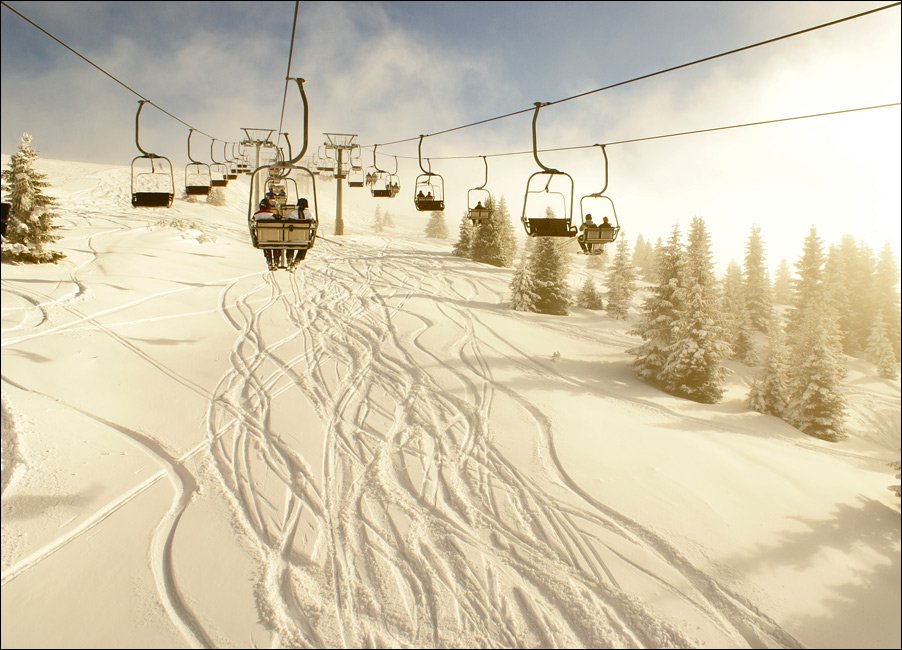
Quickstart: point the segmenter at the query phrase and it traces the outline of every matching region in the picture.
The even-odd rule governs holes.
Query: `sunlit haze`
[[[303,77],[310,102],[310,151],[322,143],[322,132],[356,133],[362,146],[411,139],[379,148],[380,164],[391,166],[398,155],[403,191],[393,210],[414,212],[412,187],[418,170],[416,138],[561,99],[880,7],[878,2],[745,2],[741,3],[569,2],[325,3],[301,2],[289,75]],[[626,237],[666,238],[675,223],[686,229],[693,216],[702,216],[710,228],[717,267],[741,258],[752,223],[761,227],[771,269],[783,258],[793,264],[812,224],[828,247],[848,232],[877,251],[890,241],[898,257],[900,237],[900,114],[895,107],[609,146],[609,187]],[[289,67],[294,3],[14,2],[10,5],[135,91],[201,132],[224,141],[239,141],[242,127],[264,126],[289,132],[296,146],[301,140],[300,100],[290,87],[282,116],[284,79]],[[543,109],[538,122],[539,148],[575,147],[900,102],[900,19],[897,7]],[[33,134],[35,147],[43,158],[127,165],[136,154],[134,126],[138,97],[3,7],[2,16],[2,153],[13,154],[24,131]],[[423,152],[445,181],[447,214],[455,221],[464,212],[468,189],[483,183],[481,156],[530,150],[532,113],[527,113],[424,139]],[[170,158],[178,171],[187,163],[187,126],[150,105],[142,113],[141,138],[144,148]],[[489,157],[489,190],[506,198],[515,219],[520,215],[527,176],[537,169],[531,154]],[[576,198],[599,190],[604,180],[598,148],[542,153],[543,162],[574,176]],[[211,138],[196,135],[192,153],[209,155]],[[323,194],[325,209],[332,209],[334,183]],[[363,150],[363,163],[372,163],[372,148]]]

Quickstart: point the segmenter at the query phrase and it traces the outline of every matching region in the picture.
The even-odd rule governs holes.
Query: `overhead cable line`
[[[291,75],[291,67],[296,30],[299,6],[299,0],[296,0],[294,12],[292,32],[288,58],[288,64],[286,74],[280,118],[277,140],[282,130],[289,83],[292,80]]]
[[[888,9],[899,6],[902,2],[894,3],[842,18],[794,32],[716,54],[616,83],[543,104],[543,106],[551,106],[587,96],[593,94],[657,76],[762,46],[856,19]],[[533,111],[535,106],[463,125],[446,129],[429,134],[422,137],[431,137],[469,128]],[[378,144],[378,146],[386,146],[419,140],[420,135],[402,139]],[[374,145],[365,145],[369,147]]]
[[[700,129],[613,141],[609,142],[556,148],[538,149],[537,152],[550,152],[567,151],[593,148],[600,145],[610,146],[705,133],[748,127],[765,125],[798,120],[844,114],[856,112],[901,106],[902,102],[884,104],[846,109],[827,112],[780,118]],[[432,156],[429,160],[456,160],[523,155],[532,155],[533,151],[529,150],[488,154],[451,156]],[[417,160],[417,156],[407,156],[387,154],[397,158]]]
[[[221,138],[216,138],[189,124],[183,120],[160,106],[110,73],[105,70],[58,38],[41,27],[4,1],[0,0],[0,4],[14,13],[53,40],[114,81],[118,84],[144,101],[185,126],[211,139],[227,141]]]

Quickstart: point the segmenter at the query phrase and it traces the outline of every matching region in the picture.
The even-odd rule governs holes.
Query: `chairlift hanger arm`
[[[223,164],[215,160],[214,153],[214,147],[216,140],[215,138],[211,140],[211,160],[213,163],[218,165]]]
[[[481,156],[484,162],[485,168],[485,179],[483,184],[479,187],[473,189],[485,190],[488,180],[488,167],[487,160],[486,156]]]
[[[187,142],[188,155],[189,161],[193,164],[202,164],[198,162],[199,161],[194,160],[191,154],[190,141],[191,143],[191,137],[195,129],[190,127]]]
[[[532,122],[532,130],[533,152],[534,158],[538,166],[546,172],[553,174],[556,173],[560,173],[558,170],[549,168],[540,161],[538,156],[537,139],[537,132],[536,128],[537,120],[541,107],[548,105],[548,103],[534,102],[535,110]]]
[[[422,146],[423,140],[426,136],[421,134],[419,137],[418,154],[418,160],[420,168],[424,174],[432,176],[431,169],[431,163],[430,166],[430,170],[428,171],[423,167]],[[428,158],[427,161],[428,164]]]
[[[604,185],[597,195],[602,195],[606,191],[608,184],[608,159],[606,153],[605,144],[596,144],[601,150],[604,161]]]
[[[297,156],[291,158],[287,164],[294,166],[301,160],[306,153],[308,145],[308,100],[303,85],[305,81],[303,78],[294,78],[302,98],[303,110],[303,144]]]
[[[139,121],[141,112],[145,103],[148,103],[148,100],[141,99],[139,102],[139,107],[136,115],[135,130],[135,135],[136,145],[140,152],[146,157],[152,158],[157,157],[156,154],[150,153],[144,150],[141,146],[139,140],[139,127],[140,123]]]

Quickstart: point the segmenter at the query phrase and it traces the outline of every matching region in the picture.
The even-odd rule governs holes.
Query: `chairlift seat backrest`
[[[608,243],[613,242],[616,238],[617,233],[619,229],[614,227],[608,227],[592,226],[586,228],[584,232],[584,240],[586,244],[599,243]]]
[[[444,211],[444,204],[443,200],[425,199],[416,198],[415,204],[418,211]]]
[[[312,220],[297,221],[274,218],[256,219],[256,232],[257,248],[264,249],[281,249],[288,248],[292,249],[312,247],[316,232],[316,222]]]
[[[553,237],[574,237],[577,233],[577,229],[571,225],[568,220],[557,218],[530,218],[527,223],[528,227],[528,233],[530,236]]]

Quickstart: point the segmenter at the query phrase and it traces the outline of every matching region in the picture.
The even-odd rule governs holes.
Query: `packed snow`
[[[630,353],[640,294],[625,321],[576,306],[567,317],[518,312],[510,309],[511,270],[451,256],[452,240],[427,239],[408,194],[378,203],[363,189],[345,189],[345,236],[332,236],[333,215],[323,214],[320,237],[296,273],[267,271],[262,252],[251,247],[246,222],[248,183],[243,177],[225,187],[225,207],[177,197],[171,209],[131,208],[128,167],[40,160],[59,205],[59,264],[2,266],[2,646],[7,647],[900,647],[900,501],[895,491],[900,443],[900,380],[880,379],[871,363],[848,358],[848,438],[836,444],[808,437],[779,419],[749,411],[744,400],[756,369],[731,361],[722,402],[710,406],[674,397],[636,379]],[[574,256],[571,277],[574,294],[588,275],[604,288],[604,275]],[[372,224],[376,205],[392,211],[396,226],[377,235]],[[320,186],[321,214],[329,211],[335,182]],[[445,215],[452,238],[461,215]]]

